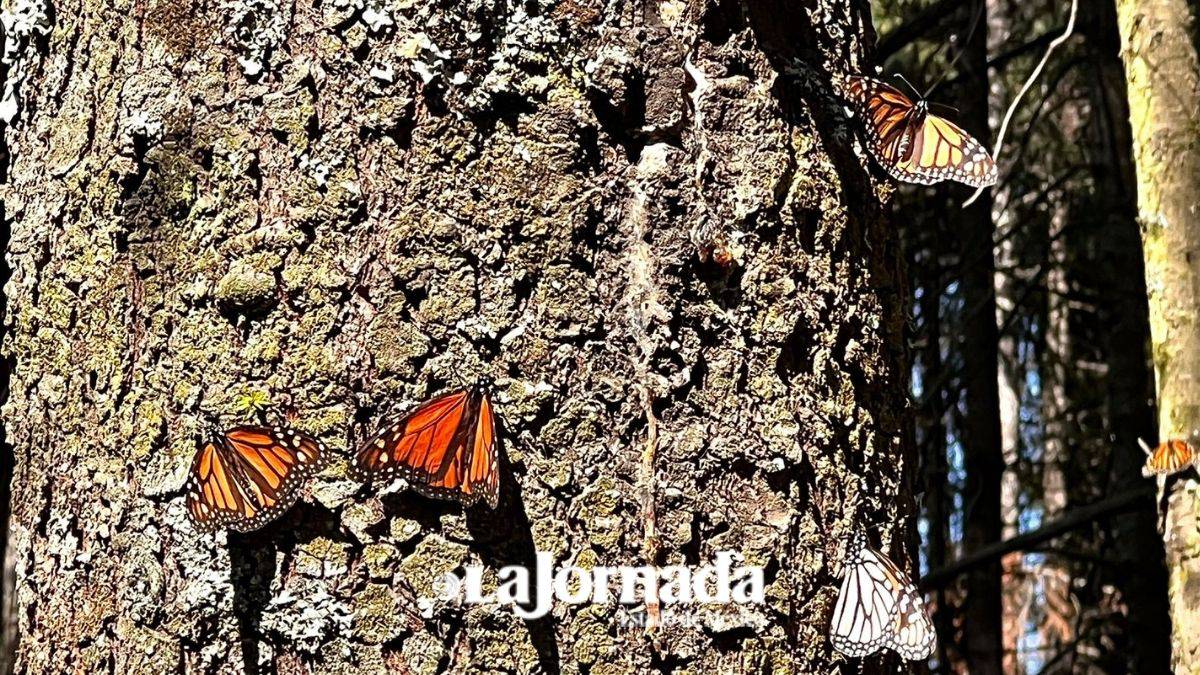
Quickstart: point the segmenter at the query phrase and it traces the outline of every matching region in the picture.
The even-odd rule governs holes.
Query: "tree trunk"
[[[1157,378],[1160,439],[1190,437],[1200,426],[1200,276],[1200,224],[1197,215],[1200,196],[1200,158],[1196,153],[1200,115],[1195,103],[1200,93],[1200,61],[1196,52],[1195,7],[1185,0],[1119,1],[1117,7],[1125,61],[1150,314],[1152,348]],[[1193,471],[1167,482],[1163,526],[1171,610],[1174,670],[1178,673],[1200,673],[1200,605],[1196,604],[1195,580],[1200,577],[1200,560],[1193,553],[1200,544],[1200,495]]]
[[[919,223],[904,222],[902,230],[908,250],[905,260],[917,262],[909,268],[911,282],[920,290],[915,309],[920,328],[916,342],[921,347],[914,355],[914,369],[921,407],[917,409],[916,442],[922,460],[924,516],[929,525],[924,538],[928,570],[940,569],[948,563],[951,546],[949,534],[949,513],[954,503],[947,462],[946,431],[947,399],[946,393],[948,372],[943,361],[944,342],[950,341],[943,331],[942,318],[945,289],[941,265],[949,236],[938,227],[940,220]],[[956,640],[953,611],[948,603],[951,595],[942,584],[933,590],[934,613],[933,619],[938,638],[936,657],[940,672],[948,672],[952,662],[951,650]],[[909,212],[898,210],[897,219],[905,220]]]
[[[15,457],[11,544],[17,563],[18,669],[27,672],[532,672],[830,672],[840,661],[826,640],[845,534],[861,525],[900,562],[913,520],[913,457],[905,440],[904,289],[896,242],[834,90],[836,78],[860,65],[866,15],[831,1],[624,4],[586,0],[492,3],[320,3],[61,0],[30,26],[54,24],[45,39],[28,29],[4,72],[14,94],[1,192],[10,224],[6,354],[16,361],[4,417]],[[700,613],[707,628],[673,622],[666,606],[657,633],[620,628],[617,605],[557,605],[545,620],[519,621],[507,607],[435,605],[422,617],[415,602],[441,573],[472,565],[532,564],[535,549],[576,565],[696,564],[730,549],[767,568],[768,605]],[[506,461],[499,510],[468,509],[346,480],[346,455],[391,412],[478,375],[494,376]],[[338,458],[284,518],[252,536],[198,535],[184,515],[182,485],[205,425],[251,422],[239,404],[256,395],[299,412],[296,426],[323,439]]]
[[[1001,482],[1004,473],[999,412],[998,367],[998,340],[994,280],[993,228],[990,196],[986,195],[961,213],[961,289],[965,313],[961,339],[966,410],[962,439],[965,472],[963,554],[967,554],[1002,538]],[[962,628],[962,645],[968,670],[975,675],[1000,674],[1003,650],[1002,625],[1001,569],[998,561],[968,573]],[[966,129],[981,138],[989,138],[988,127],[987,25],[986,8],[978,9],[983,12],[961,60],[966,75],[960,105]],[[978,5],[972,2],[961,14],[972,17]]]
[[[1100,214],[1100,229],[1095,236],[1097,259],[1093,267],[1098,284],[1094,296],[1100,299],[1098,325],[1103,327],[1101,342],[1107,365],[1104,396],[1111,457],[1108,494],[1118,494],[1137,488],[1143,479],[1139,470],[1145,459],[1137,440],[1154,437],[1153,376],[1151,372],[1144,269],[1138,233],[1136,179],[1123,68],[1120,59],[1120,39],[1114,5],[1104,2],[1080,4],[1078,29],[1085,42],[1092,70],[1087,89],[1091,99],[1090,141],[1082,144],[1090,153],[1096,181],[1094,214]],[[1148,507],[1117,515],[1112,522],[1112,544],[1119,566],[1104,577],[1119,589],[1127,610],[1128,624],[1114,655],[1123,658],[1131,673],[1167,672],[1170,656],[1167,585],[1157,538],[1155,512]]]

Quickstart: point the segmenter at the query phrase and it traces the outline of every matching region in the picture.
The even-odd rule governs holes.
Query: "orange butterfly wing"
[[[240,426],[230,430],[221,437],[204,445],[197,454],[192,468],[187,497],[188,511],[194,522],[203,530],[210,531],[226,526],[241,532],[253,531],[273,520],[293,505],[305,480],[322,468],[326,459],[324,444],[293,430],[253,426]]]
[[[498,503],[499,477],[497,458],[494,415],[490,401],[486,395],[481,398],[471,446],[471,459],[468,465],[468,473],[465,489],[481,498],[494,509]]]
[[[1191,445],[1186,441],[1175,439],[1159,444],[1150,454],[1143,469],[1143,474],[1148,477],[1154,475],[1168,475],[1183,471],[1195,461],[1195,454]]]
[[[891,559],[879,554],[878,559],[883,565],[888,582],[896,593],[896,605],[889,623],[891,634],[887,646],[909,660],[923,660],[930,656],[936,645],[936,632],[926,611],[920,595],[915,586]]]
[[[243,517],[247,507],[244,496],[237,486],[217,444],[211,442],[204,445],[197,453],[188,480],[186,501],[189,514],[196,525],[204,531],[213,531]]]
[[[986,187],[996,183],[998,175],[995,163],[981,144],[958,126],[939,116],[927,114],[915,134],[904,157],[888,169],[897,179],[922,184],[932,184],[945,180],[955,180],[974,187]]]
[[[368,439],[359,449],[351,472],[358,478],[364,480],[379,476],[390,478],[403,477],[420,493],[432,497],[457,500],[470,506],[482,497],[494,509],[497,503],[498,485],[493,411],[487,394],[475,389],[466,389],[442,395],[422,404]]]
[[[859,115],[866,123],[866,129],[871,153],[886,167],[902,159],[911,142],[910,123],[914,108],[913,102],[899,90],[879,80],[860,76],[850,76],[847,81],[847,96],[855,106]]]

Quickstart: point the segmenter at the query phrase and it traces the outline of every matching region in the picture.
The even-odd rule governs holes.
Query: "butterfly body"
[[[993,185],[997,179],[996,165],[982,145],[958,126],[931,112],[927,101],[919,98],[914,102],[897,89],[878,79],[862,76],[852,76],[847,79],[846,96],[865,125],[868,152],[893,178],[910,183],[932,184],[951,179],[977,188]]]
[[[916,588],[891,560],[870,548],[863,533],[857,532],[848,544],[843,573],[843,579],[830,630],[831,643],[839,652],[851,657],[865,657],[887,647],[909,660],[921,660],[931,655],[936,643],[936,635]]]
[[[211,531],[227,526],[241,533],[257,530],[280,515],[293,505],[305,480],[323,467],[327,459],[324,444],[289,428],[243,425],[221,432],[214,431],[211,438],[199,449],[193,462],[187,487],[186,503],[190,517],[200,530]]]
[[[379,431],[360,446],[352,465],[352,475],[361,480],[376,478],[405,478],[418,493],[434,498],[455,500],[469,506],[481,500],[494,509],[498,501],[499,481],[494,413],[490,399],[484,387],[477,385],[440,395],[416,407]]]

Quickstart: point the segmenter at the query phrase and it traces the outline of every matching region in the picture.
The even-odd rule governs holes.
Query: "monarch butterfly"
[[[224,433],[214,432],[213,437],[198,450],[191,468],[186,501],[190,517],[202,531],[211,531],[226,525],[239,532],[255,531],[277,517],[293,505],[304,480],[322,468],[326,459],[325,444],[288,428],[246,425],[232,428]]]
[[[908,660],[920,660],[931,656],[936,642],[936,634],[916,588],[890,559],[869,548],[864,533],[857,532],[848,544],[840,593],[834,611],[830,634],[831,642],[837,650],[850,657],[863,657],[888,647]]]
[[[1192,446],[1188,441],[1173,439],[1162,443],[1152,450],[1145,442],[1139,439],[1139,443],[1148,456],[1142,472],[1145,477],[1170,475],[1184,470],[1195,462],[1196,456]]]
[[[472,505],[481,499],[494,509],[498,503],[499,479],[494,415],[492,406],[484,385],[477,385],[443,394],[420,405],[370,437],[358,450],[352,466],[352,475],[364,480],[379,476],[390,478],[402,477],[409,481],[418,493],[435,498],[456,500],[466,505]]]
[[[898,180],[929,185],[945,180],[954,180],[979,188],[995,185],[998,170],[993,160],[981,144],[956,125],[941,117],[929,112],[929,103],[919,98],[915,103],[897,89],[877,79],[863,76],[850,76],[847,81],[847,96],[866,125],[870,153],[887,172]]]

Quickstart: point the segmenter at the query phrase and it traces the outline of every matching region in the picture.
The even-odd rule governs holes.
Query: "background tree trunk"
[[[677,672],[829,672],[838,662],[826,639],[844,536],[858,523],[901,562],[914,514],[910,483],[916,467],[905,440],[904,291],[896,242],[834,90],[841,73],[863,69],[860,44],[872,41],[869,16],[831,0],[736,2],[346,2],[66,0],[17,4],[33,17],[5,50],[6,122],[2,196],[10,228],[5,353],[17,363],[4,416],[15,458],[11,543],[17,565],[18,669],[30,672],[457,672]],[[440,574],[467,564],[531,564],[535,548],[577,565],[698,563],[729,549],[767,567],[769,606],[723,613],[705,629],[667,623],[653,636],[618,627],[616,606],[558,606],[547,619],[522,623],[505,608],[416,605]],[[345,479],[346,454],[390,412],[483,373],[494,377],[507,461],[499,510],[466,510],[399,491],[367,489]],[[185,517],[181,487],[205,424],[249,422],[238,401],[255,391],[299,413],[297,426],[324,439],[340,458],[280,522],[250,536],[198,535]],[[730,269],[697,258],[714,243],[737,261]],[[995,385],[995,359],[980,372]]]
[[[1096,261],[1092,266],[1100,336],[1107,370],[1103,391],[1109,436],[1109,494],[1119,494],[1144,485],[1140,470],[1145,458],[1136,441],[1154,436],[1153,374],[1150,368],[1148,310],[1146,305],[1145,278],[1137,220],[1136,176],[1132,151],[1129,107],[1125,86],[1115,5],[1105,2],[1080,3],[1078,29],[1093,64],[1087,84],[1092,107],[1090,142],[1082,143],[1097,175],[1093,210],[1101,223],[1094,237]],[[1111,543],[1119,567],[1104,574],[1104,581],[1117,587],[1128,610],[1128,627],[1116,650],[1133,673],[1166,672],[1171,654],[1166,574],[1156,533],[1157,519],[1150,505],[1113,517]],[[1128,270],[1115,276],[1111,270]]]
[[[1121,0],[1117,4],[1126,71],[1149,301],[1152,348],[1157,377],[1160,439],[1189,437],[1200,425],[1200,274],[1200,220],[1196,219],[1200,196],[1200,160],[1195,151],[1200,121],[1196,100],[1200,93],[1200,63],[1196,48],[1195,4],[1182,0],[1155,0],[1148,2]],[[1193,553],[1200,544],[1200,496],[1193,472],[1168,481],[1162,500],[1166,511],[1163,526],[1171,610],[1174,670],[1178,673],[1200,673],[1200,611],[1197,606],[1195,584],[1200,575],[1200,559]]]
[[[965,555],[1002,538],[1001,485],[1004,473],[998,377],[999,334],[996,323],[995,268],[991,194],[986,195],[961,213],[961,285],[964,307],[961,341],[966,410],[962,438],[965,477],[963,551]],[[1003,642],[1001,569],[999,561],[972,570],[965,581],[966,598],[963,610],[962,643],[967,670],[980,675],[1002,673]],[[988,129],[987,14],[985,0],[978,0],[961,9],[965,35],[973,24],[975,33],[965,46],[962,60],[965,77],[960,105],[964,127],[981,138],[991,138]]]

